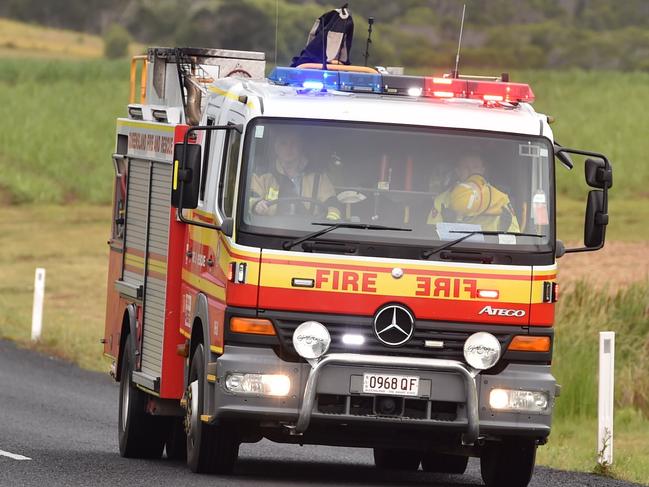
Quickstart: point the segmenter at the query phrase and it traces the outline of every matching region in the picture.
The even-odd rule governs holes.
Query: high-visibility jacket
[[[427,221],[428,224],[435,224],[441,222],[462,223],[475,224],[480,225],[482,230],[495,231],[499,231],[520,232],[520,227],[516,216],[509,199],[508,195],[487,183],[490,196],[490,200],[485,210],[476,215],[464,215],[459,212],[452,211],[451,198],[452,188],[440,194],[434,198],[433,207],[430,212]]]
[[[324,215],[327,219],[334,220],[340,219],[341,215],[334,187],[327,175],[323,173],[306,172],[290,179],[283,171],[281,165],[277,163],[273,171],[261,175],[253,174],[250,188],[249,209],[254,212],[254,206],[261,200],[277,203],[270,207],[269,214],[290,214],[319,216]],[[312,198],[320,202],[322,206],[317,205],[307,201],[299,201],[299,198]],[[298,198],[294,200],[290,198]]]

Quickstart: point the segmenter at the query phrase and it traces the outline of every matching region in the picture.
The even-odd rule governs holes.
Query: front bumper
[[[236,418],[254,421],[260,424],[281,423],[294,435],[302,435],[315,422],[353,423],[394,426],[415,426],[419,429],[448,430],[460,433],[464,445],[472,445],[481,437],[511,435],[527,435],[545,439],[549,433],[556,384],[547,365],[510,364],[497,375],[479,374],[464,363],[452,360],[343,353],[328,354],[312,366],[305,363],[292,363],[281,360],[272,349],[236,346],[226,346],[223,354],[217,360],[217,383],[208,405],[213,421],[222,418]],[[350,405],[353,401],[380,397],[362,393],[357,382],[364,372],[415,375],[420,377],[420,395],[414,401],[427,406],[422,416],[394,415],[379,414],[375,411],[367,411],[363,414],[354,414]],[[280,398],[231,393],[224,387],[227,373],[285,374],[292,380],[289,396]],[[550,394],[550,404],[544,413],[499,412],[491,409],[488,400],[491,388],[499,388],[544,390]],[[319,407],[319,397],[341,397],[345,407],[333,414],[322,411]],[[457,405],[452,417],[441,418],[430,413],[435,404]]]

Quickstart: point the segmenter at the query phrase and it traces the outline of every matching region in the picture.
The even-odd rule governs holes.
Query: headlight
[[[302,357],[306,359],[317,359],[326,353],[329,347],[331,339],[328,331],[325,326],[318,322],[314,321],[308,321],[299,325],[294,332],[292,341],[296,352]]]
[[[289,394],[290,390],[290,377],[283,375],[257,374],[249,374],[234,373],[226,375],[225,385],[228,390],[232,392],[239,393],[258,394],[272,396],[285,396]]]
[[[547,410],[549,403],[549,397],[547,392],[537,391],[514,390],[502,389],[494,389],[490,391],[489,402],[492,409],[501,410],[536,412],[541,412]]]
[[[501,347],[497,338],[491,334],[486,332],[479,332],[471,335],[466,341],[464,345],[464,355],[465,359],[469,365],[476,369],[481,370],[489,369],[495,365],[500,357]]]

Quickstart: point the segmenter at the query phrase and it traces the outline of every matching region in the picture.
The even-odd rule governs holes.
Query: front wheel
[[[383,469],[399,470],[406,471],[415,471],[418,469],[421,458],[421,453],[416,451],[411,450],[384,448],[374,448],[374,460],[376,467]]]
[[[185,420],[187,464],[194,473],[231,473],[238,456],[239,444],[235,429],[225,422],[214,427],[202,421],[206,380],[204,370],[204,347],[200,343],[196,348],[192,357],[189,374],[189,383],[187,393],[187,408]]]
[[[166,418],[152,416],[146,413],[145,408],[147,398],[145,393],[136,387],[131,380],[132,373],[135,367],[135,344],[130,334],[126,340],[122,354],[122,360],[120,378],[120,397],[118,423],[118,434],[120,455],[129,458],[160,458],[164,447],[168,423]]]
[[[526,487],[530,482],[534,469],[537,445],[534,440],[526,439],[513,439],[485,446],[481,455],[480,461],[482,478],[487,487],[493,487],[506,485],[510,487]]]
[[[182,417],[178,418],[171,418],[171,424],[169,433],[165,447],[167,458],[171,460],[186,460],[186,436],[184,428],[184,421]]]

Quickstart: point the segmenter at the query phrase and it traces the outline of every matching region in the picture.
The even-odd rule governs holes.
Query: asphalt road
[[[118,386],[107,375],[85,371],[62,361],[17,348],[11,343],[0,340],[0,486],[136,486],[181,485],[203,486],[316,485],[401,486],[468,486],[481,485],[478,464],[472,460],[466,475],[458,476],[380,471],[373,467],[371,451],[362,449],[276,445],[268,441],[243,445],[234,475],[226,477],[193,475],[182,463],[165,460],[151,461],[122,459],[118,454],[117,425]],[[559,471],[538,467],[530,486],[628,486],[632,484],[579,473]]]

